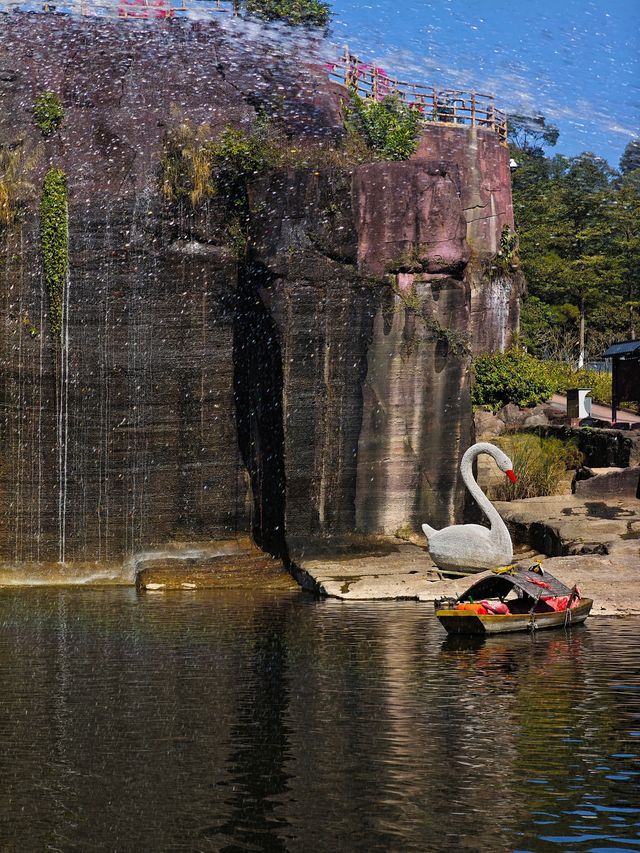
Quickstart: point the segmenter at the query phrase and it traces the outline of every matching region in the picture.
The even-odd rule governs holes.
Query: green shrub
[[[418,143],[420,115],[400,100],[397,94],[388,95],[381,101],[370,98],[362,98],[352,89],[345,124],[349,132],[361,135],[369,148],[376,152],[382,159],[393,160],[406,160],[415,152]]]
[[[591,396],[595,403],[610,404],[612,399],[612,377],[610,373],[603,373],[584,369],[576,371],[568,363],[555,361],[544,362],[546,370],[555,392],[564,394],[570,388],[591,388]]]
[[[549,399],[554,390],[545,370],[544,364],[522,351],[513,348],[503,353],[484,354],[475,358],[473,364],[475,380],[472,390],[472,403],[477,406],[486,406],[495,412],[508,403],[514,403],[521,407],[533,406]]]
[[[516,233],[511,231],[510,227],[506,223],[501,230],[500,246],[498,254],[507,262],[510,263],[514,260],[518,245],[518,238]]]
[[[564,442],[557,438],[542,438],[528,434],[513,434],[499,437],[496,442],[511,458],[517,479],[515,485],[505,479],[496,490],[496,499],[501,500],[515,500],[556,494],[559,484],[566,471],[581,467],[584,457],[573,442]]]
[[[246,9],[249,14],[268,20],[281,20],[290,25],[300,25],[318,27],[325,27],[330,21],[330,10],[328,4],[319,0],[247,0]]]
[[[278,147],[275,136],[271,134],[267,125],[263,121],[250,131],[229,127],[225,128],[216,141],[207,144],[206,149],[211,165],[215,190],[224,195],[229,202],[236,205],[244,204],[244,187],[247,180],[268,168],[278,164]]]
[[[67,186],[65,173],[58,169],[51,169],[45,176],[40,206],[40,233],[44,280],[49,298],[49,317],[52,334],[59,334],[62,328],[64,288],[69,265],[68,250],[68,223]]]
[[[64,118],[64,111],[59,98],[54,92],[47,91],[37,97],[33,109],[34,120],[37,127],[45,137],[49,136],[59,129],[63,122]]]

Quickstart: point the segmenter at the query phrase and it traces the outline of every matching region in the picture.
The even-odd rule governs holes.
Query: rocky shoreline
[[[577,483],[575,494],[544,497],[495,504],[521,551],[515,558],[524,561],[541,556],[544,567],[568,585],[578,584],[585,595],[594,599],[593,615],[640,615],[640,503],[636,497],[640,476],[640,466],[607,472]],[[417,537],[415,542],[389,542],[368,554],[333,556],[314,555],[303,561],[297,572],[298,582],[320,594],[347,600],[406,598],[429,602],[443,595],[459,595],[469,583],[468,578],[444,580],[429,558],[427,549]]]

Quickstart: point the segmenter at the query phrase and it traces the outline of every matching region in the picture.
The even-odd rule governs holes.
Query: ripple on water
[[[410,602],[362,604],[315,600],[300,593],[206,592],[145,597],[125,588],[0,590],[0,772],[1,776],[0,849],[95,849],[101,842],[114,849],[340,851],[640,850],[639,826],[640,619],[592,620],[583,629],[487,639],[446,638],[428,605]]]

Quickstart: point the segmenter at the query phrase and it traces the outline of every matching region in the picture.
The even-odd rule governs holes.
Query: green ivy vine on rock
[[[512,263],[514,260],[518,245],[518,237],[516,233],[511,231],[510,227],[506,223],[502,229],[500,241],[499,255],[508,263]]]
[[[49,315],[52,334],[59,335],[62,329],[64,288],[69,265],[68,242],[68,211],[66,174],[61,170],[53,168],[45,176],[40,206],[40,233],[44,280],[49,299]]]
[[[64,111],[59,98],[54,92],[47,91],[37,97],[33,108],[34,122],[44,137],[50,136],[60,128],[64,120]]]

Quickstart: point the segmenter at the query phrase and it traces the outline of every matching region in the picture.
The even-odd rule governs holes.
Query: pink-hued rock
[[[382,162],[370,164],[357,169],[353,187],[356,231],[358,236],[358,265],[363,272],[376,276],[399,272],[458,273],[465,267],[470,255],[466,239],[466,225],[458,191],[458,176],[450,174],[445,167],[420,160],[406,162]]]
[[[446,163],[449,170],[455,165],[460,176],[458,187],[461,206],[467,225],[466,242],[475,253],[493,255],[498,251],[502,228],[506,225],[513,231],[514,225],[508,148],[495,132],[472,128],[441,125],[429,125],[422,137],[412,159]]]

